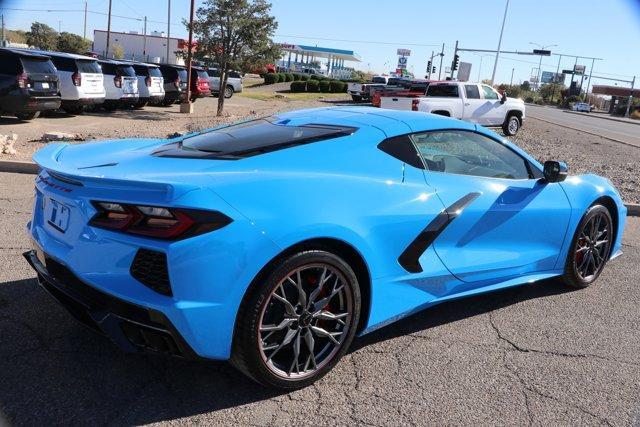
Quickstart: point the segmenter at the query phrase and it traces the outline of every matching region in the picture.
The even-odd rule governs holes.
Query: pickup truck
[[[389,78],[386,76],[374,76],[371,82],[367,83],[362,83],[354,82],[348,84],[347,92],[352,96],[353,101],[357,102],[364,101],[368,101],[371,99],[370,90],[373,87],[383,87],[388,84]]]
[[[409,98],[389,96],[381,98],[381,108],[400,110],[409,110],[442,115],[472,122],[489,127],[501,127],[505,135],[510,136],[515,135],[524,123],[525,115],[525,107],[522,99],[508,98],[505,93],[501,94],[489,85],[467,82],[447,81],[432,83],[428,86],[425,96]]]
[[[389,85],[381,89],[372,89],[372,105],[379,108],[381,105],[381,98],[386,96],[397,97],[415,97],[424,96],[427,88],[430,82],[421,80],[410,81],[410,85],[408,88],[404,85],[391,86]]]

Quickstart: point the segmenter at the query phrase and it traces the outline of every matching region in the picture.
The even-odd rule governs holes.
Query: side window
[[[427,132],[410,135],[425,163],[427,170],[437,172],[495,178],[514,179],[529,179],[530,177],[526,161],[512,150],[499,142],[480,134],[468,131],[447,130]]]
[[[452,97],[459,98],[458,85],[446,84],[438,84],[434,85],[432,84],[428,86],[426,96],[439,97]]]
[[[465,85],[465,89],[466,97],[469,99],[480,99],[480,95],[479,90],[477,85]]]
[[[207,72],[210,77],[220,77],[220,71],[217,69],[209,69]]]
[[[7,75],[15,76],[21,73],[20,66],[19,62],[17,57],[9,54],[0,53],[0,74]]]
[[[484,85],[482,85],[483,94],[485,99],[498,99],[498,95],[491,87]]]

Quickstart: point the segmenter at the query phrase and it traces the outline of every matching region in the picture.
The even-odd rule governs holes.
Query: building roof
[[[628,97],[631,93],[631,89],[627,87],[623,87],[607,85],[595,85],[595,83],[592,87],[592,93],[595,94],[614,96],[623,97]],[[640,88],[633,89],[633,97],[640,97]]]
[[[323,47],[303,45],[293,45],[284,43],[280,43],[281,50],[288,52],[314,55],[315,57],[326,58],[332,58],[343,59],[347,61],[361,62],[361,58],[358,54],[351,50],[339,49]]]

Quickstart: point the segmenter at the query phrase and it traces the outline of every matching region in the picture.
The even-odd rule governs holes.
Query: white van
[[[59,78],[59,89],[62,101],[61,108],[70,114],[81,114],[84,110],[85,106],[98,105],[103,103],[106,94],[103,82],[103,75],[96,59],[91,57],[74,54],[58,52],[50,52],[38,51],[50,57],[57,70],[57,74]]]
[[[106,96],[103,105],[104,109],[110,111],[120,108],[133,107],[137,104],[139,98],[138,85],[138,80],[134,70],[130,64],[118,61],[110,60],[98,60],[104,76],[104,87],[106,92]]]
[[[159,104],[163,101],[165,96],[164,83],[164,79],[158,65],[143,63],[133,63],[133,67],[137,77],[139,94],[138,102],[135,107],[138,108],[142,108],[148,104]]]

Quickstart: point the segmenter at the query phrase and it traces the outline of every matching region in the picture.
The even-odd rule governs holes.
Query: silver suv
[[[224,91],[224,97],[228,98],[232,97],[234,93],[238,92],[242,92],[243,88],[242,82],[243,78],[241,74],[236,71],[229,71],[226,87]],[[218,96],[220,81],[220,73],[219,69],[210,68],[206,71],[209,77],[209,85],[213,96]]]

